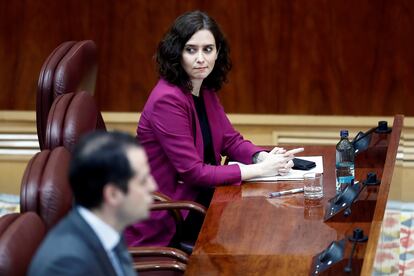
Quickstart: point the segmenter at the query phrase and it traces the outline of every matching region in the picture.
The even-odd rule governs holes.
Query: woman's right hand
[[[271,151],[262,162],[257,164],[257,165],[261,165],[260,166],[261,171],[260,176],[272,176],[280,174],[280,175],[284,175],[288,173],[293,166],[293,161],[291,160],[295,157],[293,155],[277,154],[273,154]]]
[[[305,149],[301,148],[286,151],[283,149],[278,148],[274,148],[271,152],[269,152],[261,162],[254,164],[239,167],[241,171],[242,180],[246,180],[257,177],[273,176],[278,175],[284,175],[288,174],[290,170],[293,166],[293,162],[294,154],[299,153]]]

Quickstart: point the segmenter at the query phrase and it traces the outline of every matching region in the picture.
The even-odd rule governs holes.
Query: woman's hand
[[[293,156],[286,156],[283,154],[274,154],[270,153],[266,158],[266,159],[256,165],[259,165],[261,170],[260,176],[272,176],[277,175],[279,174],[284,175],[288,173],[291,167],[293,167]]]
[[[279,174],[283,176],[288,174],[292,167],[294,166],[293,159],[295,157],[294,154],[304,151],[304,148],[297,148],[288,151],[284,151],[283,156],[288,158],[289,160],[284,167],[278,169]],[[276,156],[278,154],[277,152],[279,151],[275,151]]]
[[[255,164],[240,167],[242,178],[242,180],[247,180],[251,178],[267,176],[282,175],[282,176],[288,174],[294,164],[293,163],[294,154],[301,152],[305,149],[299,148],[287,151],[283,148],[275,147],[269,153],[265,152],[260,152],[255,159]]]
[[[294,149],[287,151],[285,149],[281,148],[275,147],[268,153],[263,161],[263,162],[270,159],[274,159],[274,170],[272,174],[270,175],[275,175],[279,174],[283,176],[284,175],[288,174],[290,170],[294,165],[292,159],[294,158],[294,154],[301,152],[305,149],[304,148],[300,148]]]
[[[282,154],[286,152],[287,151],[283,148],[275,147],[270,152],[262,151],[255,154],[253,158],[253,162],[254,164],[259,163],[266,159],[269,154]]]
[[[278,172],[281,176],[287,175],[291,169],[294,165],[293,161],[291,159],[285,166],[285,167],[279,169]]]

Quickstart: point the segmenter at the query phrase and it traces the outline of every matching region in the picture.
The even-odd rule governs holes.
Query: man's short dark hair
[[[135,173],[132,169],[127,154],[127,150],[132,147],[139,147],[138,141],[129,134],[121,132],[113,132],[97,131],[83,137],[75,147],[70,165],[69,176],[70,181],[76,204],[78,204],[89,209],[99,207],[103,200],[103,189],[106,184],[111,183],[117,186],[126,193],[128,189],[128,181]]]
[[[217,23],[205,13],[200,11],[192,11],[184,14],[177,18],[158,46],[156,57],[157,64],[160,77],[164,78],[169,82],[178,86],[188,91],[192,91],[192,84],[189,77],[181,65],[182,54],[185,44],[197,31],[205,29],[211,31],[215,39],[218,55],[213,70],[203,82],[203,87],[217,92],[227,80],[227,74],[231,68],[231,61],[229,55],[229,46],[224,36]]]

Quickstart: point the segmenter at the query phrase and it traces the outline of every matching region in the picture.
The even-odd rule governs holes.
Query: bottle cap
[[[348,130],[341,130],[340,133],[340,137],[343,138],[347,138],[349,135]]]

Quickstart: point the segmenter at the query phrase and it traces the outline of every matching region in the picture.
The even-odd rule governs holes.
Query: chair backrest
[[[61,218],[65,216],[72,206],[72,193],[68,178],[69,163],[71,158],[69,151],[63,147],[58,147],[52,150],[44,150],[36,154],[29,162],[24,173],[21,184],[20,203],[20,207],[22,213],[31,211],[37,213],[42,219],[48,230],[54,226]]]
[[[87,93],[82,91],[83,92],[65,94],[57,97],[52,105],[48,118],[47,127],[46,125],[45,148],[52,149],[59,146],[63,146],[71,151],[76,143],[78,142],[81,136],[97,129],[97,122],[100,116],[100,113],[92,96]]]
[[[90,40],[76,42],[72,41],[64,42],[55,49],[49,56],[44,63],[41,70],[38,83],[36,108],[37,130],[39,140],[40,148],[45,150],[45,134],[48,114],[54,99],[60,95],[72,92],[86,91],[92,95],[95,89],[97,69],[97,52],[95,43]],[[98,124],[101,129],[103,120],[100,119]]]
[[[17,217],[20,216],[20,213],[12,213],[5,215],[1,217],[0,218],[0,238],[2,234]]]
[[[46,232],[45,225],[36,213],[30,212],[20,214],[9,214],[0,218],[0,225],[4,228],[0,230],[0,275],[26,275],[31,260],[40,244],[45,236]]]

